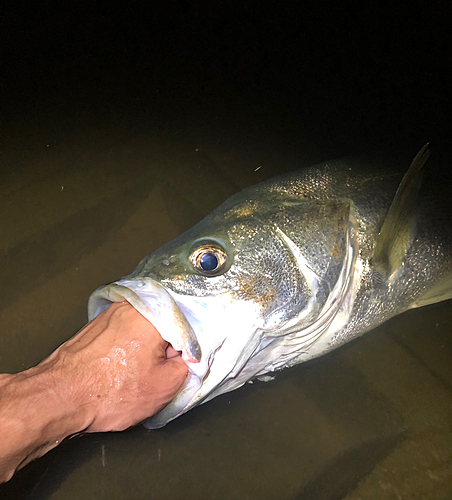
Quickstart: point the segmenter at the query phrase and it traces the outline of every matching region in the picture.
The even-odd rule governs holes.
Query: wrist
[[[53,435],[57,434],[68,435],[80,432],[88,425],[86,408],[79,403],[76,392],[72,390],[75,381],[70,379],[70,374],[59,368],[40,364],[24,372],[14,375],[9,384],[15,397],[21,396],[24,414],[28,423],[44,434]]]
[[[24,372],[12,375],[2,374],[0,378],[0,479],[7,480],[17,470],[30,461],[42,455],[59,444],[65,437],[82,431],[89,426],[90,420],[85,408],[79,405],[76,400],[67,388],[68,384],[63,375],[58,369],[50,366],[45,362]]]

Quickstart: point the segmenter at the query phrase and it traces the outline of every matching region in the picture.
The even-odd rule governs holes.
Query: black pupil
[[[214,253],[208,252],[203,255],[200,260],[200,264],[201,268],[205,271],[211,271],[215,270],[218,266],[218,259]]]

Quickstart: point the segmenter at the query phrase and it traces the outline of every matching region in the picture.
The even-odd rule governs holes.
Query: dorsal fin
[[[381,228],[371,263],[372,267],[379,272],[383,273],[387,278],[391,277],[400,265],[408,250],[412,242],[414,231],[414,220],[415,210],[422,179],[421,171],[427,160],[430,154],[427,143],[419,152],[411,163],[410,167],[401,182]]]

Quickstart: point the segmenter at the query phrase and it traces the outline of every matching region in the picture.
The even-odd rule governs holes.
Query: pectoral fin
[[[413,308],[421,307],[439,302],[445,300],[452,299],[452,273],[441,280],[432,288],[426,293],[416,300],[410,307]]]
[[[381,228],[371,263],[372,267],[379,272],[390,278],[400,265],[408,250],[412,242],[415,228],[415,210],[422,179],[422,169],[430,154],[427,143],[419,152],[414,159],[410,167],[401,182]]]

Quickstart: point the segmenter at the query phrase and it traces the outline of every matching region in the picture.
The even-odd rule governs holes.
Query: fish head
[[[350,203],[342,201],[323,202],[312,200],[302,201],[267,193],[260,197],[245,198],[236,196],[191,229],[142,260],[133,273],[114,284],[99,289],[90,297],[89,315],[93,317],[115,300],[127,300],[154,324],[164,339],[180,351],[189,368],[189,374],[185,386],[170,404],[144,424],[150,428],[160,427],[191,408],[220,394],[235,389],[254,377],[285,366],[322,333],[339,308],[338,297],[346,287],[345,283],[350,266]]]

